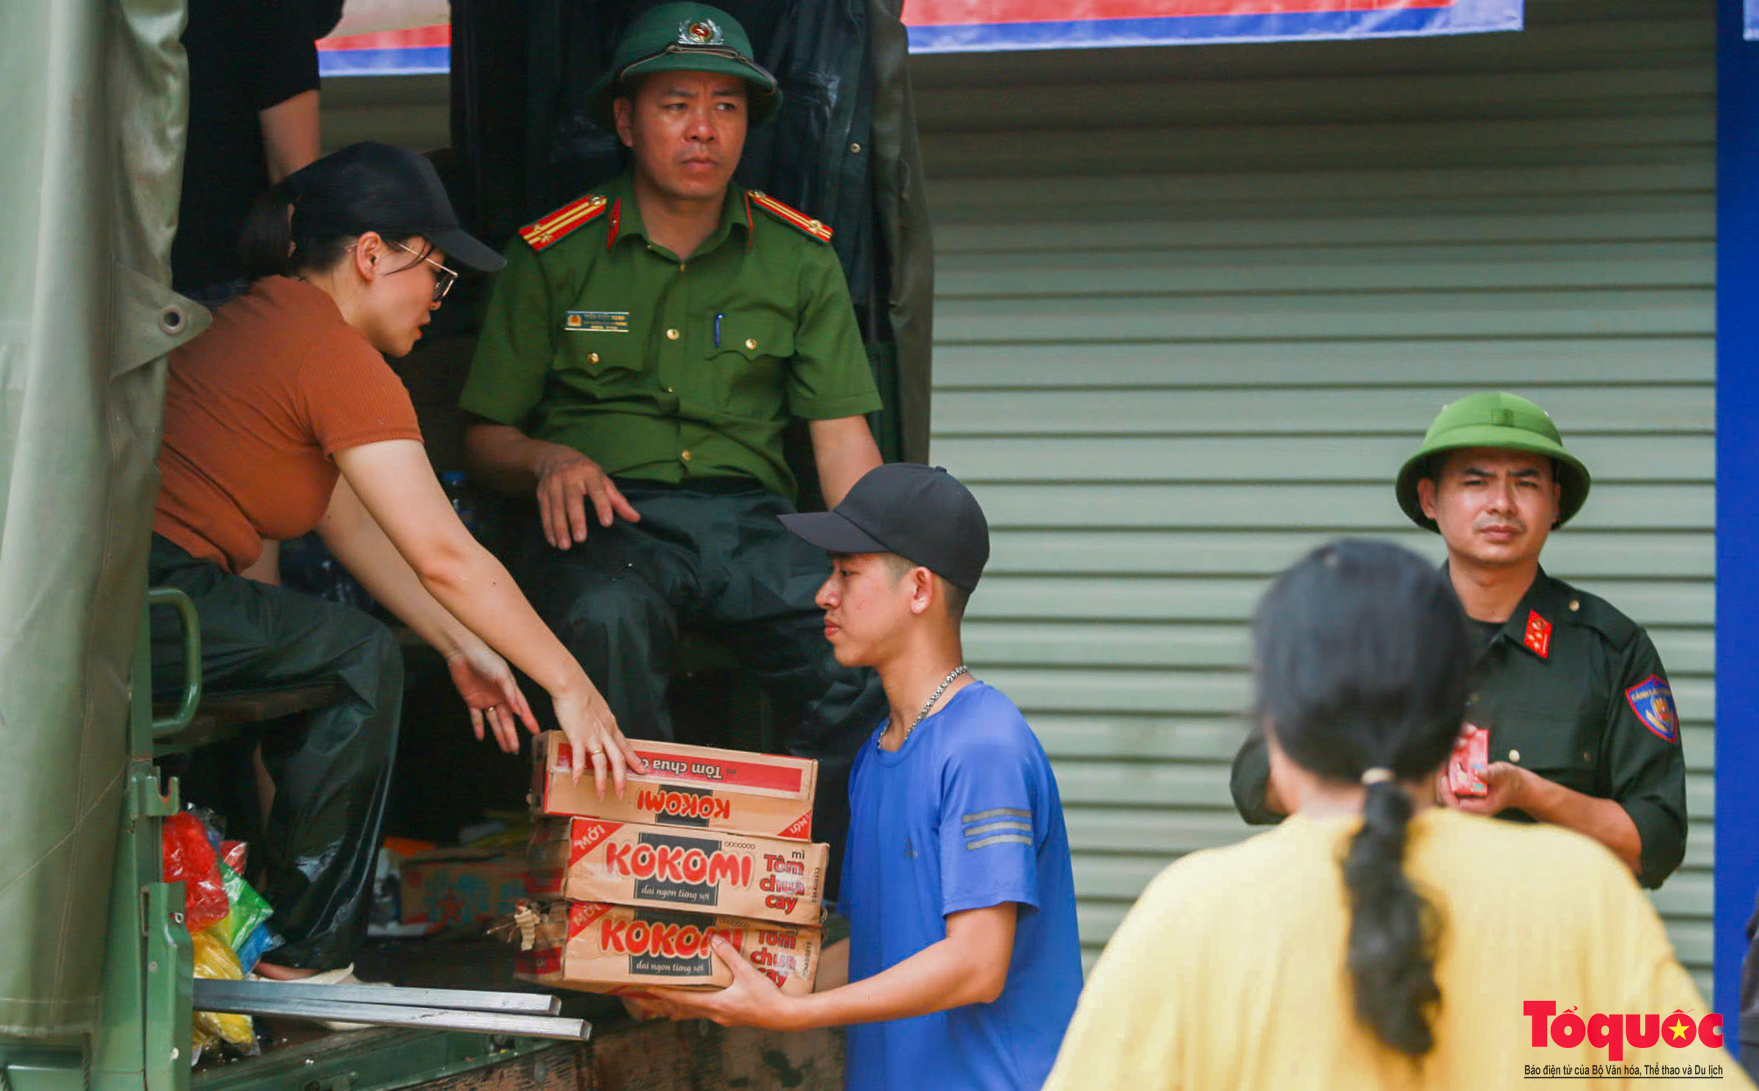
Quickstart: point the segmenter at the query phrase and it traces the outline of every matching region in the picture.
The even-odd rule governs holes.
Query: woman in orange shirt
[[[538,729],[503,654],[546,690],[576,755],[588,755],[601,794],[608,779],[621,793],[626,767],[641,768],[596,688],[530,607],[502,565],[463,527],[429,465],[409,395],[382,356],[410,351],[457,275],[447,264],[493,272],[503,259],[461,230],[436,173],[423,157],[380,143],[352,145],[289,176],[260,199],[245,230],[244,254],[253,287],[218,310],[212,328],[172,355],[168,376],[158,498],[149,567],[151,585],[179,587],[193,598],[202,627],[204,683],[216,690],[341,682],[348,696],[313,715],[303,733],[272,733],[262,741],[263,761],[276,788],[260,846],[266,895],[286,944],[258,969],[264,976],[345,979],[364,928],[401,703],[403,657],[385,626],[357,610],[244,577],[269,541],[317,530],[330,550],[372,595],[444,655],[480,739],[488,727],[504,751],[518,750],[518,723]],[[164,678],[180,656],[174,625],[154,629],[154,656]]]

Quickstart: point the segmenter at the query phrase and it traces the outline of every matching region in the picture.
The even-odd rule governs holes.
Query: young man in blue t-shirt
[[[853,1091],[928,1091],[932,1089],[1037,1090],[1049,1073],[1082,984],[1070,854],[1056,782],[1045,754],[1017,707],[1003,694],[971,677],[964,665],[959,622],[989,555],[987,522],[971,492],[942,469],[892,463],[868,471],[832,512],[782,516],[790,531],[833,554],[833,572],[818,594],[827,636],[840,664],[877,668],[892,712],[856,757],[850,784],[851,820],[839,908],[851,919],[851,937],[825,951],[814,995],[789,998],[719,939],[714,951],[734,971],[734,985],[713,994],[655,989],[652,1000],[674,1018],[702,1016],[723,1024],[789,1029],[848,1024],[846,1087]]]

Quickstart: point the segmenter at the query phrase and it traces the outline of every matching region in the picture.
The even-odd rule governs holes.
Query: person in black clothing
[[[1474,682],[1465,721],[1488,732],[1487,794],[1455,795],[1444,776],[1437,781],[1438,802],[1470,812],[1561,825],[1592,837],[1615,853],[1646,887],[1657,887],[1683,863],[1688,828],[1685,773],[1678,715],[1664,666],[1646,631],[1607,602],[1546,574],[1538,559],[1552,531],[1575,515],[1587,498],[1591,481],[1586,467],[1564,448],[1556,426],[1539,406],[1512,394],[1482,391],[1446,406],[1399,474],[1394,493],[1411,521],[1442,536],[1448,551],[1447,573],[1471,624]],[[1272,779],[1265,736],[1255,731],[1235,757],[1230,786],[1238,811],[1250,824],[1277,822],[1290,808]]]
[[[187,27],[181,39],[189,60],[189,120],[178,228],[172,251],[173,288],[211,308],[243,290],[246,285],[239,250],[239,235],[254,199],[271,185],[316,159],[319,153],[319,84],[314,22],[321,17],[312,0],[189,0]]]

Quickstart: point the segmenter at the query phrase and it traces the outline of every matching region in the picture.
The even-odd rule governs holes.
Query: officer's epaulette
[[[578,228],[603,214],[609,206],[607,198],[600,195],[587,195],[559,209],[520,229],[518,234],[535,250],[540,251],[560,240]]]
[[[1582,591],[1561,580],[1556,580],[1567,599],[1566,612],[1562,614],[1562,619],[1597,630],[1613,647],[1623,648],[1644,630],[1638,624],[1606,600],[1588,592]]]
[[[823,223],[762,192],[751,190],[747,192],[748,202],[755,204],[779,220],[820,241],[828,243],[833,235],[832,229]]]

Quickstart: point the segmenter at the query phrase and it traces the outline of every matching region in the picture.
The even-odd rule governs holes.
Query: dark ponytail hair
[[[396,199],[398,181],[337,154],[318,160],[268,188],[255,199],[240,235],[239,253],[247,278],[253,281],[261,277],[331,269],[342,259],[351,243],[366,230],[377,230],[388,242],[407,243],[415,234],[358,226],[365,217],[354,208],[381,206]],[[431,241],[421,249],[422,256],[433,249]],[[408,264],[420,264],[420,257],[413,257]]]
[[[1361,829],[1352,840],[1342,870],[1352,913],[1346,953],[1357,1017],[1384,1045],[1416,1059],[1435,1046],[1430,1020],[1442,999],[1433,971],[1442,922],[1402,870],[1412,803],[1398,782],[1420,781],[1434,774],[1448,757],[1462,724],[1470,663],[1464,618],[1447,578],[1417,555],[1391,544],[1344,540],[1317,549],[1281,576],[1260,602],[1253,624],[1259,716],[1291,761],[1325,780],[1358,784],[1371,769]]]
[[[1433,910],[1401,870],[1412,803],[1402,788],[1390,780],[1367,786],[1362,827],[1352,841],[1342,869],[1351,904],[1351,922],[1346,963],[1352,978],[1356,1016],[1386,1045],[1415,1058],[1430,1052],[1435,1042],[1429,1019],[1442,997],[1434,977],[1435,949],[1440,929]]]
[[[247,278],[253,280],[272,275],[291,275],[304,269],[327,269],[340,259],[354,234],[295,237],[294,230],[298,197],[291,183],[298,173],[268,188],[255,199],[242,229],[239,253]]]

